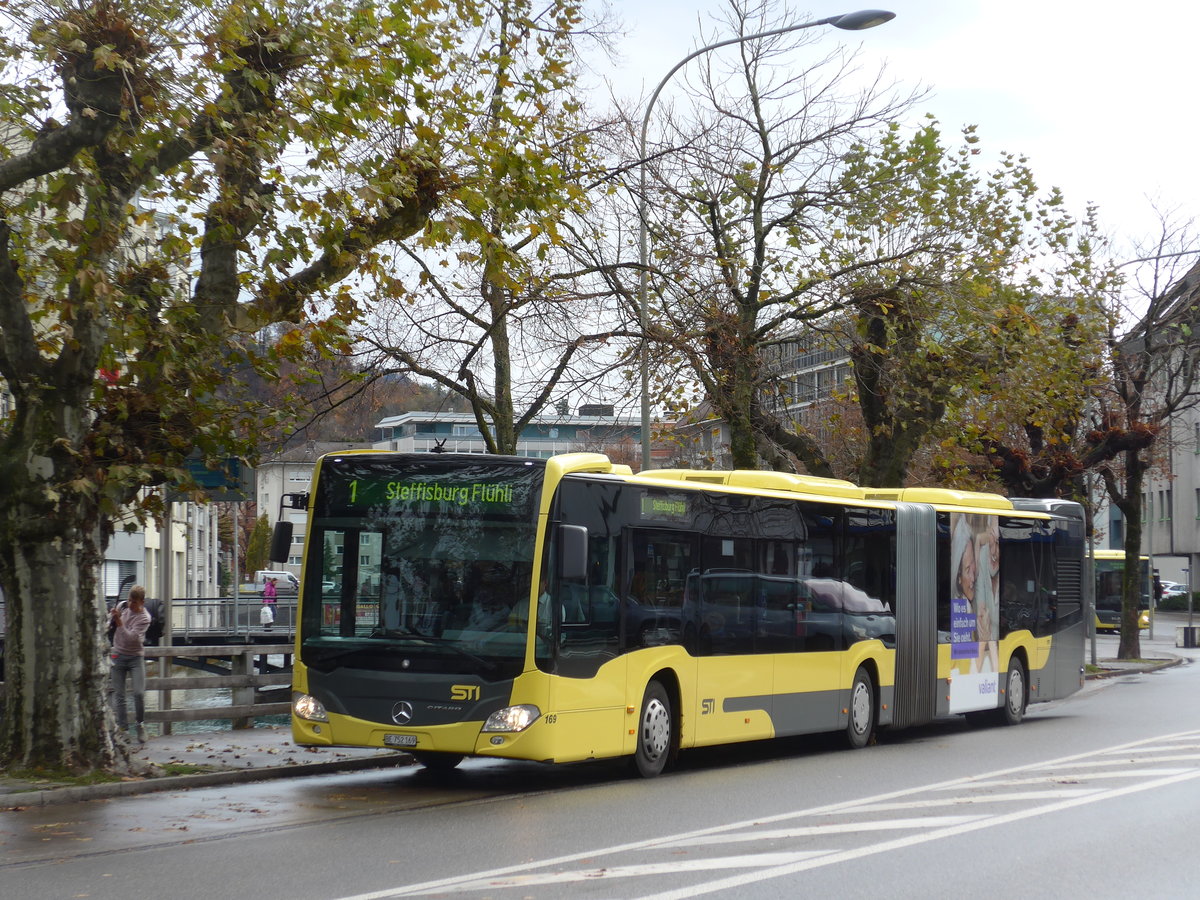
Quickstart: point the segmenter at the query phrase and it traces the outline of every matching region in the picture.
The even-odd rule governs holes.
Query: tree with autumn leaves
[[[257,431],[288,414],[242,392],[248,372],[273,377],[282,362],[310,353],[341,354],[361,310],[362,285],[387,283],[396,246],[424,229],[441,201],[475,177],[445,167],[441,133],[429,123],[452,120],[455,105],[475,102],[455,89],[461,47],[471,45],[491,7],[468,0],[305,4],[184,0],[146,6],[120,0],[44,1],[4,9],[0,54],[0,374],[15,399],[15,413],[0,431],[0,584],[7,599],[6,704],[0,731],[0,758],[9,766],[85,770],[118,764],[123,756],[106,719],[102,604],[97,600],[96,573],[113,520],[131,506],[148,516],[161,509],[157,485],[186,483],[182,460],[197,448],[205,457],[252,456]],[[249,337],[276,322],[297,323],[278,343],[262,347]],[[528,21],[524,37],[536,41],[543,32]],[[508,5],[520,24],[528,6]],[[569,9],[552,27],[570,27]]]
[[[0,371],[17,407],[0,434],[0,584],[7,599],[6,692],[0,758],[7,766],[83,770],[118,765],[124,757],[106,716],[102,621],[95,576],[112,523],[131,508],[147,517],[162,511],[158,485],[186,486],[185,456],[253,456],[257,437],[291,415],[253,389],[311,358],[344,356],[361,327],[367,294],[415,310],[431,350],[447,339],[465,351],[451,363],[415,353],[404,339],[376,343],[404,372],[453,376],[503,449],[520,420],[512,400],[507,330],[530,309],[529,349],[553,379],[577,378],[587,350],[621,334],[603,312],[580,318],[577,305],[610,290],[621,263],[571,255],[571,241],[608,241],[590,222],[578,182],[602,178],[569,88],[570,35],[582,21],[577,4],[556,1],[538,12],[523,2],[285,3],[182,0],[147,7],[122,0],[41,0],[0,14]],[[1084,264],[1040,291],[1012,276],[1031,269],[1016,218],[1035,216],[1044,251],[1086,249],[1053,205],[1003,201],[1030,197],[1023,161],[1011,160],[987,182],[972,182],[962,163],[972,149],[948,152],[931,124],[906,143],[895,131],[874,143],[859,138],[905,109],[904,99],[862,97],[847,112],[804,90],[802,72],[758,100],[806,97],[805,115],[772,125],[764,107],[729,131],[717,120],[656,154],[653,184],[664,200],[655,232],[656,322],[677,325],[682,342],[660,325],[651,337],[689,364],[739,433],[737,464],[754,465],[763,440],[804,457],[756,406],[762,348],[786,338],[786,327],[827,321],[834,312],[852,325],[859,393],[876,400],[913,379],[874,362],[911,360],[979,366],[1021,348],[1021,333],[1051,321],[1035,303],[1064,302],[1052,337],[1075,342],[1091,322],[1068,305],[1094,280]],[[978,302],[977,334],[929,331],[929,314],[944,299]],[[968,407],[984,385],[971,383],[914,398],[894,393],[898,409]],[[746,138],[757,142],[747,163],[722,171],[705,148],[731,152]],[[902,446],[895,410],[871,424],[884,445]],[[743,75],[765,72],[770,45],[743,56]],[[453,311],[446,332],[433,325],[426,301],[444,302]],[[965,240],[951,217],[989,214]],[[291,326],[264,345],[252,337],[284,321]],[[708,80],[706,100],[723,99],[720,79]],[[545,382],[527,395],[534,404],[550,400]],[[441,272],[461,262],[469,282]],[[559,342],[551,356],[538,334]]]
[[[729,429],[732,466],[745,469],[792,459],[810,473],[842,477],[877,486],[902,486],[914,456],[934,440],[943,424],[971,419],[1004,379],[1013,380],[1060,343],[1059,329],[1068,328],[1090,349],[1098,349],[1105,319],[1101,302],[1112,276],[1093,257],[1101,242],[1093,219],[1074,220],[1056,191],[1040,191],[1026,159],[1006,154],[988,171],[979,166],[980,139],[970,127],[952,144],[932,117],[914,128],[899,124],[919,99],[859,73],[844,52],[837,51],[801,69],[793,61],[812,57],[811,33],[777,34],[794,20],[776,5],[749,1],[729,4],[723,31],[748,37],[734,48],[700,60],[650,150],[649,208],[653,253],[652,338],[700,389],[700,394]],[[848,396],[856,407],[859,451],[850,471],[836,471],[821,435],[808,429],[772,398],[788,393],[777,359],[783,347],[817,337],[852,365]],[[667,370],[666,383],[679,384],[678,370]]]

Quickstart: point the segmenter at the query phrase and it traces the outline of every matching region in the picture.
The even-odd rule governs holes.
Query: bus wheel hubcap
[[[869,695],[865,684],[860,683],[856,686],[852,702],[851,714],[854,728],[857,732],[862,732],[866,729],[870,714],[869,703]]]
[[[1008,693],[1008,700],[1010,708],[1013,712],[1019,712],[1023,707],[1024,687],[1021,672],[1015,668],[1009,678]]]
[[[664,705],[657,699],[653,699],[647,704],[642,725],[642,743],[644,752],[650,759],[656,759],[667,751],[670,734],[670,727],[669,714]]]

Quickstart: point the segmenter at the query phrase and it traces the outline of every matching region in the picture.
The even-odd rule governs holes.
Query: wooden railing
[[[289,686],[291,681],[290,660],[294,644],[270,644],[154,647],[145,649],[146,660],[160,660],[158,670],[170,672],[173,660],[188,659],[200,662],[207,660],[230,660],[229,674],[173,675],[147,677],[147,692],[156,691],[161,693],[160,709],[146,709],[146,721],[162,723],[163,734],[170,733],[172,723],[215,719],[230,719],[234,728],[252,727],[255,716],[284,715],[290,713],[290,696],[283,690],[285,699],[259,698],[257,689]],[[230,706],[194,708],[172,708],[172,693],[180,689],[232,689]],[[268,655],[284,655],[287,671],[266,672],[265,661]]]

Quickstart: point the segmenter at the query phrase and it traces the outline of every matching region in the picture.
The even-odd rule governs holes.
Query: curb
[[[1180,665],[1185,661],[1180,656],[1141,665],[1105,669],[1101,671],[1087,674],[1085,679],[1090,680],[1106,679],[1129,674],[1142,674]]]
[[[22,807],[37,807],[90,800],[99,800],[157,792],[263,781],[285,778],[366,770],[403,765],[413,760],[408,753],[394,753],[362,758],[288,766],[235,769],[187,775],[168,776],[102,784],[16,791],[0,795],[0,810]]]

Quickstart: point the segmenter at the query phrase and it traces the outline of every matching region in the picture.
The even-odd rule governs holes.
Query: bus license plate
[[[414,747],[418,744],[418,739],[416,735],[402,734],[386,734],[383,738],[383,743],[388,746]]]

